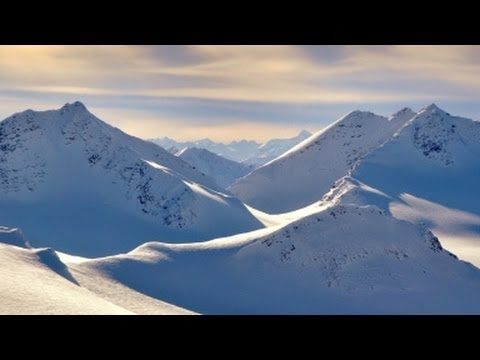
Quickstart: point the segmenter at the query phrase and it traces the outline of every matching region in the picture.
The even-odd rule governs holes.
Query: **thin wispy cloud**
[[[357,108],[364,108],[386,114],[405,106],[419,107],[431,102],[437,102],[463,115],[478,119],[480,111],[476,96],[480,90],[480,47],[476,46],[0,46],[0,116],[4,117],[27,108],[45,109],[59,107],[66,101],[82,100],[94,113],[98,110],[104,119],[140,137],[173,136],[184,140],[200,133],[219,140],[227,140],[244,136],[261,140],[277,135],[293,134],[302,128],[318,130],[344,113]],[[172,120],[177,121],[182,127],[168,126]]]

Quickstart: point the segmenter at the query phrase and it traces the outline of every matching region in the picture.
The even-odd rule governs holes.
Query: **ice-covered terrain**
[[[130,137],[96,119],[78,102],[52,112],[18,114],[0,123],[0,216],[1,224],[23,228],[29,241],[18,228],[0,227],[0,313],[166,313],[257,314],[480,314],[480,270],[463,259],[480,266],[480,200],[477,189],[480,179],[480,123],[450,115],[432,104],[416,113],[406,108],[388,118],[356,110],[235,183],[229,189],[250,204],[246,206],[225,192],[210,177],[153,144]],[[160,224],[168,208],[183,219]],[[113,254],[90,259],[73,254]],[[171,198],[166,209],[157,201]],[[62,252],[40,247],[47,244]]]
[[[122,285],[103,278],[98,274],[87,273],[77,274],[74,278],[69,269],[60,259],[56,252],[50,248],[31,249],[19,229],[0,227],[0,314],[152,314],[187,314],[191,312],[141,294]]]
[[[461,257],[480,266],[480,194],[477,189],[480,182],[480,122],[450,115],[433,104],[421,110],[417,116],[412,119],[384,146],[366,157],[353,172],[352,176],[374,188],[385,193],[393,199],[387,203],[387,209],[397,218],[425,224],[432,229],[446,247]]]
[[[238,199],[223,193],[221,188],[210,178],[202,174],[187,163],[156,145],[128,135],[98,119],[87,110],[83,104],[77,103],[67,104],[58,110],[37,112],[30,110],[16,114],[0,122],[0,218],[4,225],[20,227],[30,235],[32,246],[51,246],[61,251],[90,256],[113,254],[130,250],[148,240],[159,239],[166,241],[197,241],[259,228],[260,224]]]
[[[246,175],[250,172],[254,170],[253,166],[240,163],[222,157],[207,150],[193,147],[194,148],[186,148],[176,153],[176,155],[199,171],[210,177],[219,185],[223,188],[226,188],[238,179]]]
[[[271,162],[259,168],[230,186],[229,190],[245,202],[257,209],[269,212],[277,213],[289,211],[303,207],[321,198],[335,182],[354,168],[363,157],[373,150],[379,147],[393,136],[407,120],[416,114],[409,109],[403,109],[389,118],[376,115],[370,112],[354,111],[348,114],[325,129],[315,134]]]
[[[406,108],[387,119],[369,113],[355,112],[351,113],[270,163],[258,169],[231,186],[229,190],[254,207],[269,212],[279,212],[296,209],[315,202],[333,186],[337,180],[345,176],[351,176],[350,180],[374,191],[376,195],[370,196],[365,202],[365,191],[358,200],[357,204],[375,204],[399,219],[425,225],[432,229],[446,247],[464,259],[480,266],[480,198],[476,189],[480,183],[480,122],[450,115],[433,104],[415,113]]]
[[[207,139],[189,142],[178,142],[167,137],[149,140],[167,149],[177,149],[194,148],[204,149],[230,160],[255,166],[260,166],[272,160],[311,135],[308,131],[302,130],[297,136],[287,139],[273,139],[263,144],[253,141],[241,140],[225,144]]]
[[[443,249],[438,240],[428,229],[394,218],[376,206],[347,203],[356,196],[350,193],[368,191],[352,183],[349,189],[341,193],[331,193],[320,202],[305,210],[283,215],[284,223],[252,232],[206,242],[185,244],[147,243],[127,254],[69,264],[73,275],[80,273],[96,273],[152,297],[205,314],[410,314],[447,314],[480,313],[480,270],[462,261]]]
[[[95,259],[88,259],[55,252],[51,249],[30,249],[0,243],[0,313],[93,313],[188,314],[187,309],[207,314],[480,314],[480,270],[444,250],[437,239],[427,228],[396,219],[376,205],[358,205],[352,202],[368,201],[386,196],[352,179],[344,178],[319,202],[304,209],[280,215],[256,214],[265,222],[270,221],[270,226],[264,229],[199,243],[172,244],[149,242],[128,253]],[[18,230],[1,228],[0,241],[14,239],[18,246],[29,247]]]

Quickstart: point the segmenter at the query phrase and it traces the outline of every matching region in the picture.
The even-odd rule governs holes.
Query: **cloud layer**
[[[403,106],[420,107],[433,101],[452,112],[478,119],[479,109],[477,95],[480,90],[480,46],[0,46],[0,116],[5,117],[16,111],[32,108],[38,109],[57,108],[67,101],[81,100],[94,112],[108,122],[140,137],[171,136],[182,140],[206,136],[220,140],[228,140],[241,137],[254,138],[261,140],[275,136],[289,136],[303,128],[317,131],[346,112],[357,108],[373,110],[385,114],[391,113]]]

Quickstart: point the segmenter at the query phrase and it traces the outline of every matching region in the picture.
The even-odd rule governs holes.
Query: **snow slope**
[[[1,227],[0,235],[0,314],[135,314],[187,314],[191,312],[138,293],[119,284],[104,280],[95,274],[85,274],[73,276],[69,269],[60,259],[56,252],[50,248],[36,249],[28,248],[28,242],[24,239],[20,230]],[[91,284],[100,285],[101,289],[95,289]],[[12,245],[12,239],[15,239],[16,246]]]
[[[432,104],[415,114],[407,108],[395,114],[387,121],[368,113],[354,112],[289,151],[274,161],[258,169],[231,186],[229,190],[257,209],[269,212],[281,212],[295,209],[318,201],[338,179],[349,176],[349,180],[373,191],[356,192],[357,204],[374,204],[391,213],[396,218],[428,226],[439,238],[444,246],[466,260],[480,266],[480,199],[477,189],[480,182],[480,123],[472,120],[453,116]],[[348,124],[352,114],[357,116]]]
[[[263,164],[275,158],[311,135],[308,131],[302,130],[297,136],[287,139],[273,139],[264,144],[260,144],[254,141],[241,140],[232,142],[228,144],[216,142],[206,139],[190,142],[178,142],[172,139],[166,137],[158,139],[149,140],[167,149],[175,149],[194,148],[205,149],[224,158],[237,162],[258,166]]]
[[[186,148],[176,153],[176,155],[199,171],[215,180],[215,182],[223,188],[227,187],[235,181],[254,170],[254,167],[236,162],[222,157],[211,152],[205,149],[200,149],[195,147],[193,148]]]
[[[222,193],[222,189],[210,178],[202,174],[180,159],[156,145],[128,135],[98,119],[87,110],[83,104],[77,103],[67,104],[58,110],[38,112],[30,110],[13,115],[0,123],[0,217],[5,225],[20,227],[32,235],[30,239],[33,246],[52,246],[59,250],[89,256],[111,254],[127,251],[150,239],[162,239],[166,241],[203,240],[257,228],[261,225],[237,198]]]
[[[392,199],[384,206],[397,218],[425,224],[430,227],[446,247],[463,258],[480,266],[480,196],[477,188],[480,183],[480,123],[475,121],[450,115],[433,104],[422,110],[401,129],[398,134],[382,147],[365,158],[353,172],[352,176],[364,183],[388,195]]]
[[[263,211],[278,213],[299,209],[320,199],[337,180],[350,172],[365,155],[378,148],[392,137],[414,114],[410,109],[403,109],[387,119],[369,112],[354,111],[346,115],[325,129],[315,134],[274,160],[259,168],[230,186],[228,190],[253,207]]]
[[[0,244],[0,314],[129,314],[129,311],[106,301],[79,287],[67,279],[61,276],[40,260],[37,252],[8,245]]]
[[[480,313],[480,270],[462,261],[443,249],[437,239],[426,229],[394,218],[376,206],[347,204],[351,191],[367,191],[351,183],[351,188],[341,194],[331,195],[330,201],[325,198],[317,211],[293,221],[248,233],[201,243],[169,244],[154,242],[145,244],[127,254],[71,264],[72,273],[95,272],[152,297],[208,314],[295,314],[307,313],[332,314],[443,314]]]

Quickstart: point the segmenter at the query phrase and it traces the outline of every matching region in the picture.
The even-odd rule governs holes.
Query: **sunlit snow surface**
[[[62,255],[58,256],[56,252],[49,248],[37,249],[28,248],[27,241],[17,242],[17,246],[6,244],[5,240],[11,239],[12,232],[17,232],[16,236],[18,241],[23,237],[17,230],[2,228],[0,234],[0,314],[152,314],[187,314],[191,312],[141,294],[96,273],[85,272],[72,274],[72,270],[63,262],[66,258],[74,263],[81,263],[87,260],[82,258]]]
[[[219,196],[224,190],[211,179],[193,168],[182,160],[154,144],[128,135],[98,119],[85,108],[82,103],[67,104],[58,110],[38,112],[30,110],[16,114],[0,122],[0,225],[19,227],[28,234],[33,246],[50,246],[67,253],[86,256],[99,256],[128,251],[143,243],[154,239],[172,242],[177,241],[199,241],[260,228],[262,224],[256,220],[239,200],[231,196]]]
[[[314,313],[326,314],[352,313],[480,313],[480,271],[471,265],[460,261],[442,249],[437,239],[428,231],[412,224],[395,219],[375,206],[342,205],[338,203],[284,225],[277,225],[253,232],[205,242],[185,244],[147,243],[127,254],[92,260],[81,263],[69,263],[73,274],[90,273],[109,278],[147,295],[202,313],[213,314]]]
[[[154,241],[147,242],[128,252],[90,259],[46,249],[33,249],[18,230],[0,228],[0,311],[7,313],[170,313],[239,314],[480,314],[480,270],[452,254],[478,264],[476,245],[480,231],[480,203],[476,189],[480,181],[480,166],[476,166],[480,157],[480,125],[472,121],[453,117],[432,105],[415,114],[407,108],[387,119],[367,112],[353,112],[233,185],[230,190],[251,204],[246,206],[208,180],[195,181],[166,163],[142,156],[143,170],[153,169],[164,180],[187,190],[195,199],[196,206],[207,206],[215,211],[194,213],[209,232],[226,225],[232,207],[243,210],[245,218],[253,218],[260,229],[200,242],[172,237],[178,244]],[[61,244],[69,239],[57,232],[57,238],[50,240]],[[17,186],[31,186],[24,178]],[[36,234],[27,232],[28,239]]]

